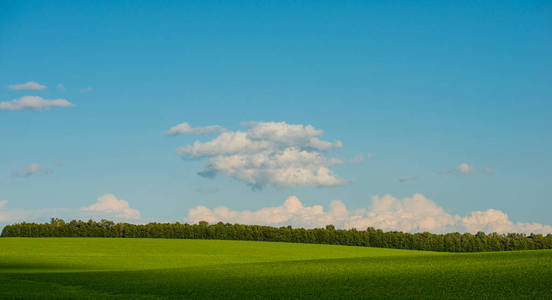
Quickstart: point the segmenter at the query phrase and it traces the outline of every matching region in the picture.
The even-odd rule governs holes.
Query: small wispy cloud
[[[33,81],[30,81],[25,83],[19,84],[9,85],[8,88],[14,90],[43,90],[47,88],[46,86]]]
[[[371,154],[365,154],[367,155],[360,154],[358,155],[357,155],[348,161],[351,163],[360,163],[367,159],[369,159],[371,156]]]
[[[214,125],[202,127],[198,127],[192,128],[187,122],[183,122],[169,129],[165,134],[169,136],[184,135],[182,134],[191,135],[207,135],[221,133],[226,131],[226,129],[218,125]]]
[[[406,176],[399,178],[399,182],[402,183],[410,181],[413,181],[418,180],[418,176]]]
[[[64,92],[66,91],[66,89],[60,82],[56,87],[59,91]]]
[[[47,167],[43,167],[35,163],[31,163],[33,164],[18,167],[14,168],[12,172],[12,175],[16,177],[28,177],[34,175],[46,175],[52,173],[53,171],[52,169]]]
[[[437,171],[438,174],[449,174],[454,173],[464,175],[470,175],[478,172],[478,169],[474,166],[468,163],[464,162],[463,162],[453,168],[441,170]],[[492,167],[487,166],[482,169],[483,172],[490,174],[492,173]]]
[[[487,173],[488,174],[494,174],[494,166],[486,166],[484,167],[483,168],[483,172]]]
[[[13,100],[4,102],[0,102],[0,110],[39,110],[48,109],[54,107],[71,107],[75,105],[64,99],[60,99],[48,100],[43,98],[39,96],[24,96]]]
[[[459,173],[464,175],[468,175],[476,172],[476,169],[471,165],[467,163],[461,163],[454,169]]]
[[[59,158],[51,163],[53,164],[51,165],[57,166],[55,167],[63,166],[63,160],[60,158]]]
[[[89,86],[85,88],[80,90],[81,93],[86,93],[92,91],[93,89],[93,88]]]

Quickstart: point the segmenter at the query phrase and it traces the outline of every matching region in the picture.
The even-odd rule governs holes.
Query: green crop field
[[[206,240],[79,238],[0,238],[0,298],[126,298],[130,299],[155,298],[339,298],[361,297],[366,298],[415,297],[432,298],[552,298],[552,250],[487,253],[445,253],[343,246],[262,242]]]

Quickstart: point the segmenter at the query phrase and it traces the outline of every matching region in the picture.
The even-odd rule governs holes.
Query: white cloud
[[[464,175],[468,175],[476,172],[476,169],[472,166],[467,163],[461,163],[455,168],[457,172]]]
[[[88,86],[89,87],[80,90],[81,93],[86,93],[92,91],[93,89],[92,87]]]
[[[489,210],[472,212],[471,215],[462,218],[462,224],[467,231],[472,232],[482,231],[489,232],[515,232],[532,233],[530,232],[539,233],[552,233],[552,226],[544,225],[537,223],[512,222],[507,215],[507,214],[499,210],[491,209],[487,209]]]
[[[240,153],[253,153],[271,148],[272,144],[267,141],[255,141],[248,138],[247,133],[238,131],[234,132],[227,132],[223,133],[213,140],[206,142],[195,141],[192,145],[177,148],[177,152],[184,158],[196,158],[213,157],[223,155],[228,155]]]
[[[31,81],[21,84],[9,85],[8,88],[15,90],[42,90],[46,89],[46,86],[33,81]]]
[[[43,167],[35,163],[32,163],[32,164],[15,168],[13,169],[12,174],[13,176],[20,177],[28,177],[32,175],[45,175],[50,173],[54,171],[52,169],[47,167]]]
[[[326,158],[325,153],[334,149],[338,149],[342,147],[341,141],[332,142],[324,141],[319,138],[324,132],[311,126],[288,124],[284,122],[251,122],[243,124],[249,128],[246,132],[238,131],[228,131],[207,142],[196,141],[191,145],[177,148],[177,153],[184,159],[199,158],[207,158],[207,166],[197,174],[205,177],[226,176],[239,180],[255,188],[261,188],[268,184],[280,187],[295,186],[334,186],[344,184],[343,180],[338,178],[331,170],[332,165],[341,163],[341,160]]]
[[[310,125],[292,124],[288,124],[285,122],[247,122],[247,123],[242,124],[250,128],[247,132],[248,138],[254,141],[266,141],[281,146],[300,147],[306,149],[312,149],[320,151],[325,151],[342,148],[342,144],[339,140],[334,143],[320,140],[319,137],[323,135],[323,131],[317,129]]]
[[[436,233],[453,232],[457,231],[474,233],[480,231],[505,233],[509,232],[534,233],[552,234],[552,226],[535,223],[513,223],[506,214],[498,210],[476,211],[465,217],[449,214],[441,207],[421,194],[416,194],[401,200],[389,195],[373,197],[370,208],[366,209],[348,210],[342,201],[332,201],[327,212],[321,205],[305,206],[294,196],[289,197],[282,206],[264,208],[254,211],[235,211],[225,207],[210,209],[204,206],[197,206],[189,211],[187,221],[193,223],[204,221],[211,223],[222,222],[246,224],[256,224],[276,226],[291,225],[295,227],[317,228],[332,224],[339,228],[365,230],[368,226],[387,231],[422,232],[428,231]]]
[[[400,200],[389,195],[381,197],[376,196],[372,197],[372,204],[370,209],[362,211],[356,216],[352,216],[348,223],[348,227],[353,228],[361,228],[372,227],[387,230],[396,230],[408,232],[421,232],[425,231],[434,232],[442,232],[451,231],[457,222],[459,217],[448,214],[438,205],[421,194],[415,194],[411,197]]]
[[[441,170],[437,171],[438,174],[450,174],[452,173],[464,175],[468,175],[473,174],[478,172],[478,169],[472,165],[468,164],[470,163],[463,162],[453,168]],[[487,166],[482,169],[482,171],[488,174],[492,174],[492,167]]]
[[[117,218],[128,219],[136,219],[140,218],[140,213],[137,209],[130,208],[129,203],[126,201],[117,199],[115,195],[111,194],[105,194],[97,199],[97,202],[87,207],[82,207],[81,209],[82,211],[95,212],[102,214],[106,214]]]
[[[168,130],[165,134],[172,136],[184,134],[195,135],[204,135],[221,133],[227,130],[219,125],[216,125],[201,127],[192,128],[188,123],[184,122],[173,127]]]
[[[0,102],[0,110],[37,110],[48,109],[52,107],[70,107],[75,105],[64,99],[46,100],[41,97],[37,96],[24,96],[13,100],[4,102]]]
[[[66,88],[60,83],[56,86],[59,91],[64,92],[66,91]]]
[[[369,227],[390,231],[443,233],[448,232],[468,232],[475,233],[479,231],[506,233],[510,232],[552,234],[552,226],[535,223],[512,222],[503,211],[492,209],[473,212],[464,217],[446,212],[442,207],[419,193],[403,199],[398,199],[390,195],[372,197],[369,207],[353,210],[348,210],[342,201],[331,201],[327,211],[320,205],[305,206],[297,197],[291,196],[280,206],[262,208],[254,211],[247,210],[241,211],[232,210],[226,207],[221,207],[210,209],[204,206],[198,206],[189,210],[186,222],[196,223],[200,221],[248,224],[278,226],[291,225],[295,227],[312,228],[319,228],[332,223],[338,228],[365,230]],[[47,220],[51,217],[74,218],[85,220],[91,218],[101,218],[131,220],[137,221],[140,217],[140,212],[130,207],[127,201],[117,199],[113,194],[107,194],[100,197],[97,202],[80,210],[64,208],[29,210],[10,210],[5,208],[7,200],[0,201],[0,223],[28,221]]]
[[[333,221],[333,219],[326,217],[330,213],[325,213],[322,206],[318,205],[310,207],[304,207],[297,197],[291,196],[286,200],[282,206],[263,208],[256,211],[233,211],[225,207],[219,207],[211,210],[203,206],[199,206],[189,211],[188,222],[196,223],[202,220],[212,223],[220,221],[233,223],[252,224],[278,225],[285,224],[295,224],[300,226],[313,227],[318,227],[331,223],[325,223],[325,221]]]

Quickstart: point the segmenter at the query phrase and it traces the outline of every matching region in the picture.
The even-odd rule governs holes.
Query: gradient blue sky
[[[302,2],[275,2],[203,1],[181,3],[56,1],[1,1],[0,6],[0,103],[24,96],[67,99],[76,107],[12,111],[0,110],[0,200],[7,200],[6,208],[24,210],[51,208],[77,208],[90,205],[107,192],[127,201],[148,220],[182,220],[197,204],[208,207],[225,206],[238,210],[278,206],[290,195],[296,195],[304,205],[328,205],[331,200],[340,200],[352,209],[369,207],[371,196],[389,194],[401,199],[420,192],[450,213],[462,215],[491,208],[506,212],[511,220],[552,224],[551,172],[552,164],[552,1],[422,2],[322,1]],[[331,168],[338,176],[355,182],[336,187],[271,187],[257,190],[223,175],[211,180],[197,175],[206,162],[181,160],[175,148],[212,137],[164,136],[165,131],[182,121],[194,126],[219,125],[232,130],[243,130],[240,121],[284,121],[290,124],[309,124],[324,131],[324,140],[342,140],[343,148],[327,155],[346,160],[361,154],[369,158],[360,163],[345,163]],[[494,166],[494,174],[438,174],[439,170],[451,169],[464,162],[479,168]],[[20,177],[11,175],[15,168],[33,163],[54,169],[51,174]],[[11,90],[7,86],[32,81],[48,86],[44,91]],[[400,183],[399,177],[418,176],[417,180]],[[52,164],[61,158],[62,166]],[[61,83],[66,91],[55,88]]]

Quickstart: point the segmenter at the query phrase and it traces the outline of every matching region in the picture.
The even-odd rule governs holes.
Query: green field
[[[0,238],[0,298],[161,298],[323,298],[331,299],[357,297],[370,298],[411,297],[436,298],[552,298],[552,250],[489,253],[443,253],[344,246],[237,241],[158,239],[64,238]]]

